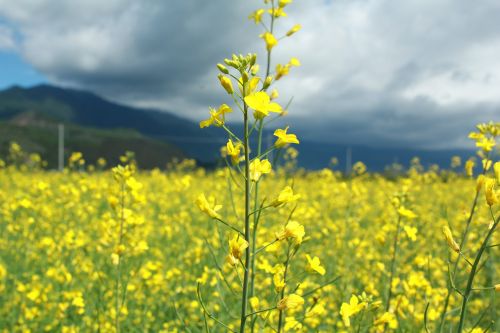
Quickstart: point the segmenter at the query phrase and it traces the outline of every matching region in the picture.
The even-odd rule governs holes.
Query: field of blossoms
[[[10,143],[9,155],[0,161],[0,332],[194,332],[275,333],[289,332],[464,332],[479,333],[499,331],[499,236],[500,166],[497,141],[500,136],[500,122],[479,124],[469,135],[479,151],[469,159],[453,158],[448,169],[424,168],[416,157],[408,170],[396,169],[384,175],[368,172],[363,162],[357,162],[345,174],[333,168],[316,171],[298,170],[296,158],[299,140],[293,127],[272,128],[274,120],[287,116],[294,96],[281,97],[277,87],[301,62],[293,56],[280,63],[272,63],[273,50],[301,30],[301,24],[281,23],[292,0],[264,0],[248,18],[260,28],[265,54],[233,54],[216,65],[218,76],[214,80],[224,94],[217,106],[210,106],[207,118],[200,121],[199,128],[216,127],[228,138],[221,150],[222,167],[209,170],[197,167],[193,161],[170,163],[166,169],[141,170],[132,152],[126,152],[118,165],[108,169],[103,159],[90,166],[80,152],[70,152],[68,166],[62,171],[46,170],[41,156],[27,153],[16,143]],[[272,130],[274,142],[264,142],[264,132]]]
[[[118,309],[121,329],[125,332],[202,332],[207,323],[224,322],[227,327],[215,326],[214,332],[237,330],[239,320],[239,296],[242,286],[242,268],[231,263],[230,256],[235,232],[203,212],[200,194],[207,193],[207,203],[225,203],[215,214],[241,228],[242,207],[230,203],[242,198],[242,190],[228,182],[229,168],[209,172],[186,162],[171,167],[166,171],[136,171],[133,163],[124,158],[126,166],[110,171],[81,171],[68,169],[60,173],[19,165],[4,166],[0,171],[0,326],[2,332],[114,332]],[[492,221],[486,200],[474,177],[466,176],[455,159],[456,172],[423,169],[416,162],[405,175],[392,179],[364,172],[363,165],[358,163],[350,178],[329,169],[316,172],[297,172],[285,167],[268,174],[259,194],[270,203],[279,199],[281,190],[293,186],[294,197],[261,212],[257,241],[255,296],[250,299],[252,312],[273,308],[279,300],[280,284],[286,242],[277,240],[287,222],[294,221],[304,227],[299,250],[289,268],[285,285],[304,301],[286,312],[283,330],[293,332],[380,332],[384,331],[415,332],[438,330],[445,299],[449,298],[443,332],[457,325],[462,296],[450,290],[449,270],[458,257],[449,247],[441,229],[449,226],[457,239],[466,226],[475,195],[479,194],[464,256],[472,258]],[[499,308],[494,289],[474,292],[469,300],[467,328],[475,332],[494,331],[491,321],[499,316]],[[497,247],[487,248],[488,259],[475,280],[475,287],[488,287],[498,282]],[[277,311],[263,311],[255,316],[255,332],[274,332],[278,318]],[[465,259],[459,263],[453,283],[462,290],[471,269]],[[83,158],[73,155],[74,169],[82,169]],[[490,244],[499,244],[500,238],[495,233]],[[117,281],[117,266],[121,276]]]

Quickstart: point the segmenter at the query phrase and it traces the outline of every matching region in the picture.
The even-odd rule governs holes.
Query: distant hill
[[[123,155],[127,150],[134,151],[140,167],[145,168],[163,167],[174,158],[183,159],[187,156],[177,147],[167,143],[146,137],[134,130],[122,129],[109,130],[97,129],[73,125],[65,125],[65,145],[66,159],[70,153],[78,151],[83,153],[84,157],[88,163],[94,164],[98,158],[102,157],[106,159],[109,167],[115,165],[119,162],[119,156]],[[57,128],[54,124],[47,123],[43,124],[19,124],[15,122],[0,122],[0,156],[6,156],[10,142],[16,141],[28,152],[39,153],[47,161],[50,168],[55,168],[57,164],[58,145]]]
[[[70,126],[71,131],[75,131],[81,134],[88,131],[85,135],[78,135],[82,140],[78,142],[74,141],[72,145],[67,144],[68,149],[75,149],[84,150],[90,142],[81,138],[95,136],[100,138],[103,145],[100,151],[110,151],[114,152],[128,145],[128,149],[133,150],[152,151],[154,147],[163,149],[156,151],[156,155],[162,154],[167,155],[162,158],[149,158],[147,164],[151,164],[155,160],[169,160],[175,157],[181,157],[192,156],[206,161],[213,160],[215,147],[220,145],[219,140],[211,135],[209,131],[200,131],[199,126],[195,123],[167,112],[163,112],[156,110],[136,108],[122,105],[108,101],[92,93],[71,89],[61,88],[48,85],[40,85],[29,88],[24,88],[15,86],[0,92],[0,117],[2,136],[0,140],[4,142],[9,139],[30,142],[29,137],[37,137],[43,133],[47,136],[47,140],[42,140],[45,144],[56,138],[55,123],[64,123]],[[193,137],[204,146],[207,141],[212,149],[199,149],[191,144]],[[99,145],[94,143],[93,148],[88,150],[87,154],[93,155]],[[41,143],[37,143],[39,150],[50,152],[55,148],[49,148],[41,149]],[[68,141],[73,136],[69,132]]]
[[[15,140],[40,153],[54,166],[56,158],[57,123],[66,123],[67,132],[67,151],[82,151],[89,161],[100,156],[113,160],[127,149],[135,151],[143,167],[161,166],[173,158],[192,157],[207,165],[214,165],[219,155],[219,148],[227,142],[225,132],[217,128],[200,129],[197,123],[165,111],[136,108],[111,102],[89,92],[56,87],[49,85],[40,85],[29,88],[15,87],[0,91],[0,154],[5,151],[8,140]],[[343,170],[346,164],[346,152],[351,150],[352,162],[363,161],[371,171],[383,171],[384,167],[396,162],[407,166],[412,157],[419,156],[424,166],[436,164],[443,168],[448,168],[451,157],[457,155],[465,158],[472,155],[472,151],[455,149],[441,150],[422,150],[410,148],[383,148],[309,141],[303,138],[299,147],[299,166],[309,169],[318,169],[328,166],[331,157],[337,157],[340,163],[339,168]],[[300,138],[307,137],[306,119],[289,118],[294,133],[298,134]],[[265,146],[275,141],[271,131],[265,133]],[[233,124],[235,133],[241,134],[241,124]],[[281,126],[278,120],[274,125]]]

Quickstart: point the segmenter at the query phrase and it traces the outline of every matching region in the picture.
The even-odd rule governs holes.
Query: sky
[[[296,35],[281,40],[273,51],[273,64],[287,62],[293,56],[303,63],[277,84],[282,105],[293,97],[287,122],[292,128],[300,128],[301,136],[310,140],[368,145],[376,147],[408,147],[430,149],[468,147],[467,134],[477,123],[500,119],[500,0],[438,0],[295,0],[287,9],[288,16],[277,21],[277,37],[298,22],[304,27]],[[158,108],[198,121],[206,117],[208,107],[231,102],[218,85],[216,64],[233,53],[265,53],[263,41],[257,37],[263,30],[247,19],[249,13],[263,5],[261,0],[170,0],[166,1],[100,0],[0,0],[0,89],[14,83],[27,86],[43,82],[92,91],[114,101],[135,106]]]

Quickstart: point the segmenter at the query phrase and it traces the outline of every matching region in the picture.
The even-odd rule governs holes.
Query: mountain
[[[5,152],[8,140],[15,140],[35,151],[40,152],[54,167],[56,159],[57,143],[56,123],[65,123],[67,128],[66,145],[68,151],[82,151],[90,160],[103,156],[113,161],[126,150],[135,151],[143,167],[163,166],[173,158],[191,157],[206,165],[214,165],[219,157],[219,148],[226,143],[226,134],[222,129],[216,128],[200,129],[197,123],[164,111],[136,108],[115,103],[88,92],[45,85],[39,85],[29,88],[13,87],[0,92],[0,155]],[[300,153],[298,160],[300,166],[309,169],[320,169],[328,166],[331,158],[336,157],[339,161],[339,169],[344,170],[347,163],[346,155],[349,150],[351,163],[362,160],[371,171],[382,171],[387,166],[396,162],[407,167],[414,156],[420,157],[422,165],[427,167],[434,163],[443,168],[449,168],[451,156],[459,156],[464,159],[472,155],[473,151],[456,149],[440,150],[425,150],[409,148],[385,148],[311,141],[303,139],[298,147]],[[293,132],[298,134],[299,138],[308,137],[307,121],[303,119],[288,119],[294,125]],[[275,141],[271,131],[265,131],[264,149]],[[241,134],[241,124],[230,124],[236,134]],[[278,121],[275,126],[285,126]]]
[[[28,88],[15,86],[0,92],[0,121],[13,123],[22,126],[29,127],[59,123],[69,124],[81,131],[85,128],[108,130],[119,130],[128,129],[136,131],[135,136],[142,135],[147,142],[168,143],[178,147],[172,157],[180,157],[179,152],[183,150],[182,156],[191,156],[205,162],[212,161],[221,144],[220,139],[213,135],[211,130],[207,131],[200,131],[199,126],[193,122],[170,113],[149,109],[143,109],[117,104],[104,99],[92,93],[78,90],[62,88],[44,84]],[[202,148],[208,144],[209,149],[199,149],[201,144]]]

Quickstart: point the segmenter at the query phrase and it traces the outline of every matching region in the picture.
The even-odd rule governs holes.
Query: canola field
[[[134,171],[133,163],[126,162],[124,167],[110,171],[66,171],[61,173],[6,165],[0,170],[0,326],[2,332],[116,332],[118,325],[123,332],[215,332],[238,331],[243,268],[239,260],[236,232],[209,215],[213,213],[237,228],[242,228],[242,189],[231,179],[227,168],[211,172],[183,163],[164,171]],[[249,300],[251,311],[256,312],[251,324],[254,332],[275,332],[278,321],[283,319],[283,332],[412,332],[439,331],[444,305],[443,332],[457,326],[462,297],[454,288],[463,294],[474,256],[493,221],[481,182],[460,172],[424,170],[416,163],[405,175],[392,179],[365,172],[361,163],[350,178],[329,169],[316,172],[294,172],[283,168],[267,175],[259,190],[261,197],[274,204],[259,211],[260,221],[256,243],[254,294]],[[491,238],[484,263],[479,269],[468,304],[465,328],[472,332],[494,331],[500,311],[493,286],[499,281],[498,246],[500,238],[496,232]],[[458,255],[453,251],[454,239],[447,239],[441,230],[449,227],[457,241],[469,220],[476,193],[477,199],[463,259],[454,267]],[[284,288],[301,300],[276,309]],[[281,274],[293,242],[294,261],[286,266],[286,280]],[[288,185],[296,194],[278,204]],[[298,233],[290,230],[292,221],[303,227]],[[215,201],[222,205],[211,209]]]
[[[469,136],[479,150],[476,157],[463,161],[454,157],[449,170],[422,167],[416,158],[408,170],[395,169],[391,177],[368,173],[364,164],[358,161],[346,175],[332,168],[312,172],[297,169],[295,145],[301,144],[293,127],[276,128],[269,124],[289,113],[294,96],[281,96],[277,87],[301,62],[296,57],[273,59],[273,51],[303,29],[299,23],[284,21],[291,0],[265,0],[247,17],[263,31],[260,35],[266,53],[233,54],[216,65],[222,97],[199,124],[200,128],[215,127],[227,133],[227,142],[220,151],[226,167],[206,171],[187,161],[169,165],[166,170],[140,170],[132,153],[126,153],[117,167],[107,170],[105,160],[98,160],[95,166],[86,165],[83,154],[72,151],[67,169],[60,172],[45,170],[41,156],[25,153],[17,143],[11,143],[8,157],[0,161],[0,332],[6,332],[125,332],[232,332],[236,333],[329,332],[464,332],[479,333],[499,331],[499,225],[500,169],[497,140],[500,135],[500,122],[480,124]],[[273,130],[275,141],[264,148],[263,132]]]

